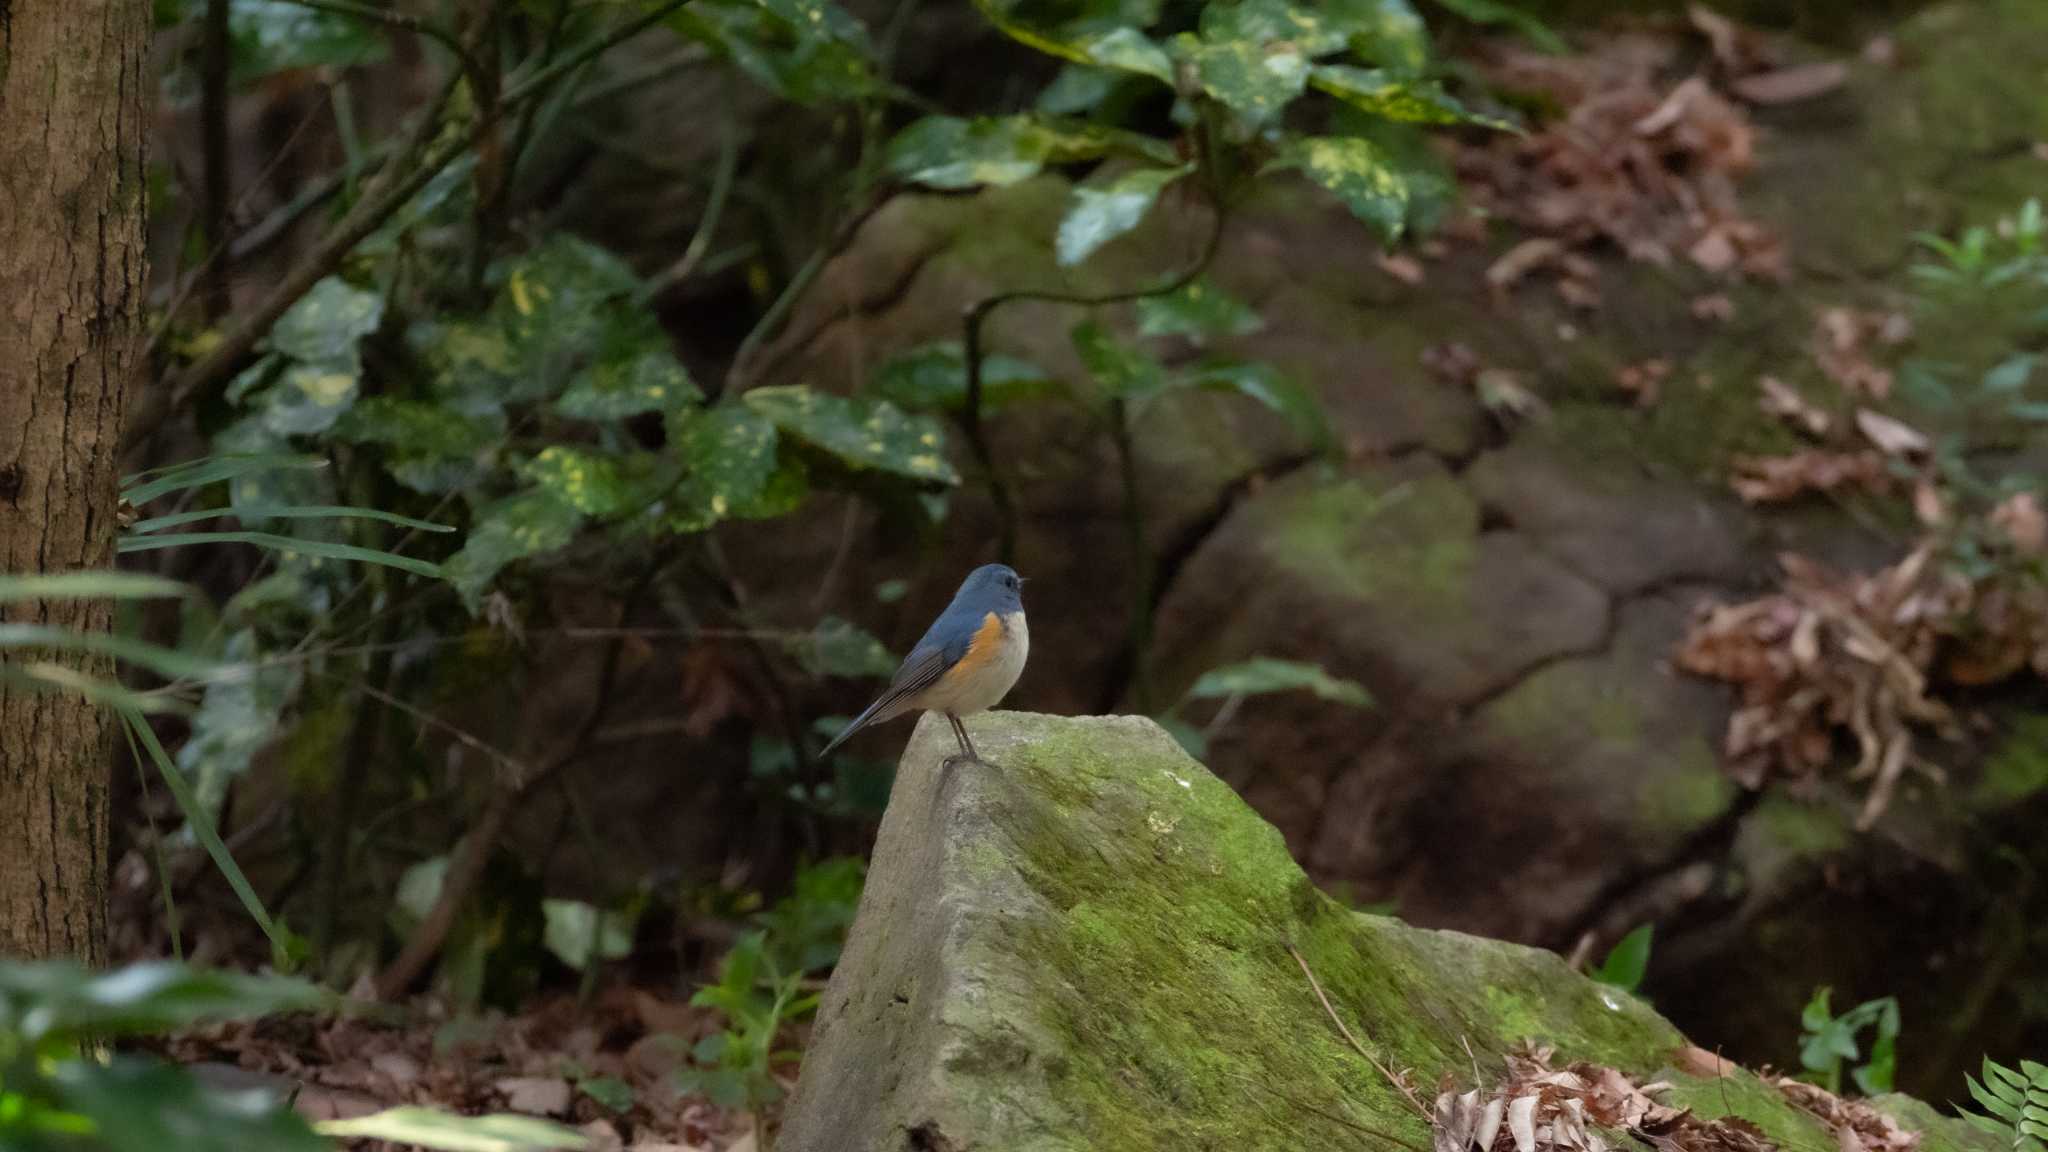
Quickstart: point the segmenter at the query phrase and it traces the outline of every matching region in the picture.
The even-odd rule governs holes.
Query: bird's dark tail
[[[834,751],[845,741],[868,725],[880,708],[891,700],[885,696],[873,703],[853,720],[835,736],[818,755],[817,759],[821,762],[829,758]]]

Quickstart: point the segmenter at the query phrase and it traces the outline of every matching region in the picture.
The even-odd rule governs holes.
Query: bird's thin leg
[[[966,759],[974,763],[985,764],[978,754],[965,727],[964,722],[957,716],[949,713],[949,718],[952,722],[958,739],[963,749]]]

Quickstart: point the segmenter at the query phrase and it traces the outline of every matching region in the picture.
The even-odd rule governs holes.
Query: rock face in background
[[[1443,1076],[1468,1089],[1474,1064],[1494,1078],[1502,1055],[1529,1039],[1557,1047],[1556,1063],[1593,1060],[1638,1078],[1674,1081],[1673,1102],[1706,1117],[1742,1115],[1782,1148],[1833,1147],[1832,1133],[1747,1073],[1706,1080],[1669,1067],[1684,1039],[1642,1002],[1571,973],[1554,954],[1352,912],[1320,892],[1290,859],[1280,835],[1154,724],[1139,718],[1068,719],[1000,712],[970,722],[987,765],[940,766],[954,745],[942,722],[927,717],[902,762],[855,924],[828,991],[778,1146],[788,1152],[1042,1152],[1054,1150],[1331,1149],[1431,1142],[1428,1122],[1336,1031],[1302,967],[1309,966],[1334,1011],[1384,1066],[1408,1070],[1426,1097]],[[1904,1099],[1888,1105],[1923,1132],[1924,1152],[1973,1147],[1983,1138]]]
[[[1898,547],[1827,507],[1764,516],[1727,495],[1728,458],[1773,443],[1754,402],[1757,375],[1810,373],[1809,339],[1822,308],[1898,301],[1913,231],[1993,218],[2041,189],[2048,166],[2014,142],[2048,138],[2048,103],[2013,80],[2048,70],[2048,11],[2004,2],[1934,8],[1895,30],[1896,67],[1855,64],[1848,87],[1812,103],[1759,114],[1766,137],[1743,201],[1794,246],[1787,283],[1729,285],[1684,266],[1602,265],[1600,311],[1579,315],[1532,286],[1502,305],[1481,287],[1481,271],[1514,237],[1452,251],[1412,287],[1383,271],[1370,238],[1339,209],[1284,188],[1231,223],[1214,279],[1258,308],[1268,325],[1224,350],[1269,360],[1312,384],[1337,426],[1341,457],[1314,460],[1271,414],[1242,399],[1188,394],[1161,404],[1135,432],[1149,547],[1134,557],[1116,521],[1115,467],[1104,430],[1078,409],[1025,405],[995,417],[995,446],[1023,507],[1019,565],[1030,575],[1035,655],[1012,702],[1063,713],[1161,708],[1209,667],[1259,654],[1314,661],[1370,687],[1378,706],[1362,713],[1284,697],[1250,702],[1209,746],[1216,770],[1277,826],[1320,884],[1362,901],[1395,903],[1403,918],[1570,950],[1587,932],[1604,942],[1649,919],[1661,925],[1652,990],[1680,1021],[1749,1060],[1791,1060],[1801,1002],[1824,982],[1844,1001],[1900,992],[1908,1021],[1943,1021],[1942,1039],[1900,1065],[1905,1084],[1947,1085],[1980,1051],[2034,1051],[2044,1029],[1995,912],[2018,891],[2002,842],[2048,866],[2030,826],[2048,789],[2028,720],[1995,722],[1985,747],[1958,750],[1949,787],[1917,782],[1871,835],[1850,832],[1855,797],[1831,785],[1799,798],[1742,794],[1718,767],[1725,693],[1670,671],[1667,657],[1700,600],[1738,598],[1768,581],[1775,553],[1789,548],[1849,567],[1889,562]],[[806,301],[772,359],[772,380],[857,390],[888,355],[931,340],[958,339],[962,303],[1005,288],[1061,285],[1086,292],[1144,283],[1185,260],[1205,222],[1168,211],[1072,274],[1054,267],[1049,249],[1067,187],[1051,177],[971,198],[904,196],[875,215]],[[919,573],[902,605],[848,611],[898,645],[908,642],[968,564],[991,558],[992,519],[973,486],[956,495],[938,544],[871,508],[819,507],[817,529],[732,542],[749,567],[826,574],[849,594],[904,571]],[[1422,366],[1425,348],[1458,340],[1551,400],[1550,419],[1506,426]],[[991,345],[1081,380],[1065,334],[1080,312],[1036,303],[997,314]],[[1613,383],[1619,370],[1653,356],[1673,362],[1656,405],[1640,408]],[[761,592],[765,615],[794,621],[838,590],[813,583]],[[1151,643],[1133,647],[1126,621],[1138,572],[1159,597]],[[1998,340],[1976,317],[1923,317],[1927,339]],[[1735,315],[1720,325],[1693,317],[1693,299],[1726,291]],[[1820,946],[1842,920],[1869,925],[1851,950]],[[844,531],[878,546],[837,564],[828,550]]]

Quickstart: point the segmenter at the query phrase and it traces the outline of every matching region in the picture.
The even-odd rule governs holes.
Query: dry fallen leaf
[[[1724,322],[1733,319],[1736,310],[1733,302],[1727,295],[1716,293],[1696,297],[1691,303],[1691,312],[1695,318],[1705,321]]]
[[[1422,284],[1426,278],[1426,268],[1415,256],[1404,253],[1388,254],[1384,253],[1377,257],[1377,265],[1389,275],[1407,285],[1414,286]]]
[[[1848,68],[1840,62],[1820,62],[1741,77],[1731,81],[1729,87],[1735,94],[1752,103],[1766,105],[1782,105],[1812,99],[1842,86],[1848,80]]]
[[[1485,273],[1485,279],[1490,288],[1498,292],[1504,292],[1532,272],[1562,255],[1565,250],[1563,243],[1553,238],[1539,237],[1525,240],[1515,245],[1494,262]]]
[[[507,1107],[513,1111],[535,1115],[560,1116],[567,1113],[571,1100],[571,1088],[566,1080],[556,1077],[514,1077],[498,1080],[494,1085],[505,1098]]]
[[[1828,492],[1853,485],[1875,491],[1884,489],[1889,481],[1882,456],[1875,452],[1842,453],[1819,450],[1810,450],[1780,456],[1735,458],[1731,486],[1742,500],[1754,504],[1784,502],[1810,492]]]
[[[1832,424],[1831,417],[1797,391],[1773,376],[1766,375],[1758,378],[1759,408],[1767,414],[1783,420],[1797,430],[1815,438],[1825,437]]]
[[[1867,408],[1859,408],[1856,413],[1857,427],[1870,442],[1888,455],[1901,458],[1916,456],[1925,453],[1930,446],[1926,436],[1902,421]]]
[[[2036,494],[2032,492],[2018,492],[2007,497],[1990,513],[1990,523],[2012,546],[2019,555],[2031,557],[2041,555],[2048,546],[2048,519]]]

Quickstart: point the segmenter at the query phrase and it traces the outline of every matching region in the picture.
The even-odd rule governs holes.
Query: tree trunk
[[[151,22],[150,0],[0,0],[0,571],[14,574],[112,567],[118,460],[126,393],[139,348],[144,298],[144,139],[149,88],[144,62]],[[0,957],[71,955],[97,964],[105,952],[106,845],[112,717],[74,695],[31,693],[0,679]],[[104,601],[8,605],[0,618],[82,631],[108,630],[112,611]],[[112,673],[103,660],[78,665],[96,676]]]

